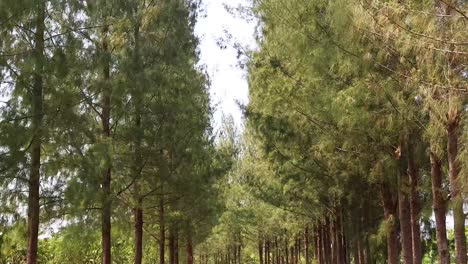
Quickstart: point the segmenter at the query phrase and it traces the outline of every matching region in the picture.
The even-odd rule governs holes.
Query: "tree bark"
[[[412,242],[413,264],[421,264],[422,262],[421,240],[419,219],[420,221],[420,206],[418,186],[419,184],[419,174],[417,165],[415,159],[414,144],[411,140],[408,145],[408,170],[410,189],[410,214],[411,220]]]
[[[169,230],[169,263],[171,264],[175,264],[175,238],[174,227],[170,227]]]
[[[268,264],[272,263],[269,261],[271,260],[270,257],[270,242],[268,241],[266,241],[266,246],[265,250],[266,258],[265,256],[266,260],[266,263]]]
[[[313,230],[313,236],[314,254],[314,260],[320,264],[319,249],[319,237],[316,225],[314,225]]]
[[[332,247],[332,263],[334,264],[339,264],[337,246],[338,242],[337,240],[337,236],[336,219],[333,218],[335,217],[331,217],[330,226],[331,239]]]
[[[175,231],[174,237],[175,235],[174,248],[174,262],[175,264],[179,264],[179,233],[177,229]]]
[[[342,226],[342,220],[341,207],[336,208],[336,222],[335,220],[336,228],[336,232],[337,252],[337,263],[342,264],[346,263],[345,257],[344,244],[344,240]]]
[[[304,232],[304,247],[305,255],[304,253],[305,259],[306,264],[311,264],[310,254],[309,250],[310,242],[309,233],[309,229],[306,225]]]
[[[237,247],[238,252],[237,257],[238,255],[238,263],[241,264],[241,248],[242,248],[240,243]]]
[[[111,163],[110,158],[108,155],[106,162],[107,167],[104,169],[102,179],[102,215],[102,224],[101,228],[102,238],[102,264],[111,264],[111,216],[112,210],[111,187]],[[103,62],[103,78],[104,82],[103,93],[101,102],[102,108],[101,119],[103,132],[103,136],[109,141],[111,138],[111,128],[110,124],[111,106],[111,97],[110,74],[110,54],[108,40],[108,26],[104,26],[102,30],[103,39],[102,44]]]
[[[263,257],[263,242],[260,240],[258,244],[259,261],[260,264],[264,264]]]
[[[458,150],[458,142],[460,122],[460,115],[457,109],[451,109],[447,115],[448,122],[447,127],[448,137],[447,148],[450,182],[451,190],[450,188],[451,199],[453,203],[454,233],[456,262],[458,263],[467,263],[467,250],[466,246],[465,223],[466,218],[463,211],[463,198],[460,191],[460,184],[458,178],[460,168],[457,160]]]
[[[354,253],[353,251],[354,264],[361,264],[360,260],[360,256],[359,251],[360,250],[359,245],[359,241],[356,237],[354,240]]]
[[[289,250],[289,263],[294,264],[295,264],[294,259],[294,247],[290,247]]]
[[[405,193],[406,181],[402,180],[407,176],[403,174],[404,175],[400,175],[400,181],[401,181],[399,189],[398,205],[399,209],[400,228],[402,252],[403,264],[412,264],[413,259],[412,246],[412,235],[410,209],[410,204],[408,199],[408,195]]]
[[[325,247],[326,249],[325,234],[325,230],[324,232],[325,226],[324,224],[320,223],[319,229],[320,247],[320,263],[327,264],[326,252]]]
[[[35,66],[33,79],[32,100],[32,124],[31,126],[33,137],[31,144],[31,162],[28,195],[28,237],[27,260],[27,264],[36,264],[37,262],[40,207],[40,177],[41,157],[42,135],[43,105],[43,75],[45,58],[44,57],[44,43],[45,21],[45,1],[37,1],[36,30],[34,35],[35,41],[34,54]]]
[[[140,30],[139,23],[136,23],[134,30],[135,47],[134,48],[134,70],[132,78],[133,82],[136,87],[133,89],[132,96],[135,108],[135,124],[136,131],[134,141],[134,164],[133,173],[135,178],[134,187],[134,194],[137,206],[134,210],[135,212],[135,255],[134,264],[142,264],[143,244],[143,211],[142,207],[143,199],[140,194],[140,186],[139,182],[141,177],[142,166],[142,155],[141,146],[143,138],[143,134],[141,126],[141,117],[142,107],[141,94],[139,91],[139,80],[137,77],[140,70],[140,56],[139,58],[140,48]]]
[[[330,264],[332,263],[331,249],[330,230],[330,222],[328,217],[326,217],[325,220],[325,224],[323,228],[324,236],[324,255],[325,263]]]
[[[398,156],[399,162],[398,193],[398,206],[399,214],[400,230],[401,242],[402,256],[402,260],[404,264],[412,264],[413,259],[412,244],[412,238],[411,217],[409,197],[409,184],[408,180],[409,178],[407,174],[408,168],[409,159],[408,146],[406,138],[401,140],[400,147],[401,152],[399,158]]]
[[[159,250],[160,264],[164,264],[165,262],[165,228],[164,209],[164,196],[165,195],[161,194],[159,208],[159,223],[160,227],[159,244]]]
[[[432,205],[434,212],[436,225],[436,229],[437,247],[439,263],[442,264],[450,264],[450,256],[448,247],[448,243],[446,225],[446,203],[443,192],[442,187],[442,180],[441,161],[435,154],[431,152],[430,156],[431,164],[432,198]]]
[[[192,239],[191,235],[189,234],[187,237],[186,246],[186,250],[187,264],[193,264],[194,262],[193,250]]]
[[[319,223],[318,231],[319,233],[319,254],[320,252],[319,259],[319,263],[322,264],[326,264],[325,253],[325,241],[323,229],[323,224]]]
[[[396,203],[389,186],[385,183],[381,183],[381,193],[384,210],[384,217],[387,224],[387,264],[398,264],[399,259],[399,255],[398,251],[399,247],[398,240],[398,235],[395,221],[396,221]]]
[[[135,256],[134,263],[136,264],[140,264],[142,263],[143,245],[143,210],[141,207],[141,200],[138,201],[139,206],[134,210],[135,218]]]
[[[363,243],[361,236],[358,240],[358,253],[359,263],[362,264],[366,264],[366,256],[365,247]]]

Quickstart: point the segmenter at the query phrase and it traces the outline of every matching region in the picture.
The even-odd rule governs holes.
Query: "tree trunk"
[[[420,221],[420,207],[418,186],[419,184],[419,174],[417,165],[415,161],[414,145],[413,141],[410,141],[408,147],[408,171],[410,187],[410,216],[411,220],[412,242],[413,264],[421,264],[422,262],[421,240],[419,219]]]
[[[338,258],[337,243],[338,245],[337,236],[336,219],[335,220],[332,216],[330,223],[330,228],[332,247],[332,263],[334,264],[338,264]]]
[[[103,192],[102,201],[102,224],[101,228],[102,238],[102,264],[111,264],[111,216],[112,210],[111,187],[111,163],[109,155],[106,161],[107,168],[103,170],[102,185],[102,194]],[[104,26],[102,31],[103,39],[102,45],[103,61],[103,73],[104,85],[101,106],[102,104],[102,122],[103,134],[106,139],[111,139],[111,133],[110,119],[111,111],[111,98],[110,75],[110,53],[108,45],[108,26]]]
[[[237,253],[238,259],[238,263],[241,264],[241,246],[240,243],[237,247],[238,251],[238,255]]]
[[[336,227],[336,231],[337,259],[337,263],[342,264],[346,263],[345,259],[344,244],[343,237],[342,222],[341,207],[336,208],[336,222],[335,220]]]
[[[327,264],[331,264],[332,258],[331,254],[331,250],[330,229],[330,224],[329,219],[327,216],[325,219],[325,226],[323,227],[324,237],[324,249],[325,263]]]
[[[141,200],[138,201],[139,206],[134,210],[135,216],[135,256],[134,263],[137,264],[141,264],[142,262],[143,246],[143,210],[141,207]]]
[[[141,147],[143,136],[141,125],[141,115],[142,109],[141,93],[138,91],[139,87],[139,79],[137,77],[140,71],[139,44],[140,32],[139,23],[136,23],[134,30],[135,47],[134,48],[134,61],[135,67],[132,78],[135,86],[132,92],[132,98],[134,102],[135,112],[135,126],[136,130],[134,140],[134,164],[133,173],[135,178],[134,185],[134,195],[137,205],[134,209],[135,215],[135,255],[134,264],[142,264],[143,244],[143,212],[142,205],[143,199],[140,194],[140,186],[139,182],[141,177],[142,166],[142,156]]]
[[[271,243],[272,248],[271,253],[272,251],[272,264],[276,264],[277,262],[277,255],[276,246],[274,242]]]
[[[458,178],[460,168],[457,160],[458,150],[458,142],[460,122],[460,115],[457,109],[451,109],[447,115],[448,122],[447,127],[448,137],[447,148],[450,182],[451,190],[450,188],[451,199],[453,203],[454,229],[455,251],[456,259],[457,263],[467,263],[467,250],[466,246],[465,223],[466,218],[463,211],[463,198],[460,191],[460,184]]]
[[[175,264],[175,238],[174,227],[170,227],[169,230],[169,263],[171,264]]]
[[[164,264],[165,262],[165,228],[164,209],[164,196],[162,193],[160,198],[159,213],[159,223],[160,227],[159,244],[159,250],[160,264]]]
[[[311,264],[311,262],[309,248],[310,241],[309,240],[309,229],[306,225],[304,232],[304,251],[305,260],[306,264]]]
[[[286,263],[290,263],[289,256],[290,253],[289,250],[288,240],[286,238],[285,249],[285,255]]]
[[[269,261],[271,260],[270,257],[270,243],[268,240],[266,243],[266,247],[265,251],[266,255],[266,263],[268,264],[272,263]]]
[[[441,161],[435,154],[431,152],[430,157],[431,163],[432,197],[432,206],[434,211],[436,226],[436,231],[437,245],[439,264],[450,264],[450,256],[448,246],[447,234],[446,225],[446,203],[443,192],[442,187],[442,180]]]
[[[365,246],[362,240],[362,237],[360,237],[358,241],[358,245],[359,251],[358,249],[359,257],[359,263],[364,264],[366,264],[366,251]]]
[[[313,236],[314,253],[314,260],[320,264],[319,249],[320,242],[319,241],[319,237],[317,229],[318,228],[314,225],[313,229],[313,233],[314,237]]]
[[[319,223],[319,230],[318,228],[319,234],[320,248],[319,253],[320,251],[320,263],[327,264],[326,262],[326,258],[325,253],[326,255],[325,249],[326,245],[325,244],[324,224],[323,223]]]
[[[42,135],[43,105],[43,88],[44,54],[45,10],[45,1],[37,1],[36,31],[34,35],[35,41],[34,54],[35,64],[32,94],[32,123],[31,127],[33,134],[33,138],[31,144],[31,161],[28,196],[28,237],[27,260],[27,264],[36,264],[37,260],[40,207],[40,177],[41,157]]]
[[[411,218],[409,196],[408,188],[409,186],[408,180],[409,178],[407,174],[408,168],[407,168],[409,161],[408,157],[409,157],[408,147],[406,139],[402,139],[400,145],[400,156],[398,157],[399,161],[398,194],[398,204],[400,228],[401,243],[402,255],[402,260],[404,264],[412,264],[413,259],[412,246],[412,237]]]
[[[318,241],[317,245],[318,249],[317,248],[318,254],[317,258],[319,262],[319,264],[325,264],[324,257],[324,247],[322,227],[322,224],[319,222],[317,225],[317,236]]]
[[[297,263],[300,263],[301,262],[302,252],[302,238],[300,235],[297,241]]]
[[[259,261],[260,264],[264,264],[263,257],[263,242],[260,240],[258,244]]]
[[[299,264],[300,262],[301,256],[301,252],[302,252],[301,248],[302,242],[301,244],[301,239],[299,239],[297,240],[296,251],[296,263]]]
[[[387,230],[387,264],[398,264],[399,259],[399,255],[398,251],[399,247],[398,240],[398,235],[396,225],[396,203],[389,186],[385,183],[381,183],[381,193],[384,210],[384,217],[388,227]]]
[[[290,258],[289,263],[294,264],[295,264],[294,257],[294,247],[290,247],[289,250],[289,256],[290,254],[289,260]]]
[[[399,211],[400,227],[402,254],[403,264],[412,264],[413,259],[412,246],[412,237],[410,209],[410,204],[408,199],[408,195],[406,193],[406,181],[402,180],[407,176],[403,174],[404,175],[400,175],[400,182],[398,202]]]
[[[232,248],[233,254],[233,258],[232,260],[234,264],[237,264],[237,249],[236,245],[233,245]]]
[[[174,262],[175,264],[179,264],[179,242],[178,244],[179,238],[179,234],[177,228],[175,231],[174,237],[175,235],[174,241],[175,239],[174,244]]]
[[[361,264],[360,261],[359,249],[360,251],[359,245],[359,241],[356,237],[355,239],[354,244],[354,253],[353,251],[354,264]]]
[[[187,264],[192,264],[194,263],[193,248],[191,235],[188,235],[186,243],[186,250]]]

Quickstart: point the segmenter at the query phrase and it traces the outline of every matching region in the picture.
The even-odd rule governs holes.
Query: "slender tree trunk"
[[[294,260],[294,247],[290,246],[292,247],[288,247],[289,255],[289,260],[288,260],[290,264],[294,264],[295,263]]]
[[[175,230],[174,239],[174,262],[175,264],[179,264],[179,242],[178,244],[179,238],[179,234],[178,229]]]
[[[450,256],[448,247],[448,243],[446,225],[446,202],[444,198],[442,187],[442,180],[441,161],[432,151],[430,156],[431,162],[431,167],[432,189],[432,205],[434,212],[436,225],[436,229],[437,247],[439,263],[442,264],[450,264]]]
[[[191,235],[188,235],[186,243],[186,250],[187,264],[193,264],[194,262],[193,250],[192,239]],[[229,258],[228,259],[229,261]]]
[[[358,238],[357,243],[357,248],[356,252],[357,254],[357,263],[361,264],[365,264],[364,259],[365,261],[364,254],[364,250],[361,238]]]
[[[280,262],[280,253],[278,245],[278,239],[275,235],[275,247],[276,263],[279,264]]]
[[[398,235],[396,225],[396,203],[391,191],[389,187],[386,183],[381,183],[381,193],[384,210],[384,217],[388,227],[387,230],[387,264],[398,264],[399,259],[398,246]]]
[[[277,263],[276,259],[277,261],[276,257],[277,259],[277,253],[275,245],[276,244],[272,241],[271,245],[272,249],[271,251],[272,253],[272,264],[276,264]]]
[[[241,247],[242,249],[241,244],[239,244],[237,248],[238,248],[238,255],[237,253],[238,259],[238,263],[241,264]]]
[[[408,145],[408,170],[410,189],[410,212],[411,220],[412,242],[413,264],[421,264],[422,262],[421,240],[419,219],[420,221],[420,207],[418,186],[419,184],[419,174],[417,165],[415,159],[414,143],[411,139]]]
[[[335,220],[336,228],[336,233],[337,259],[337,263],[341,264],[345,264],[346,263],[345,259],[344,246],[343,239],[342,226],[341,211],[341,207],[336,208],[336,222]]]
[[[302,240],[300,239],[297,240],[296,253],[296,263],[299,264],[301,260],[302,246]]]
[[[360,260],[360,256],[359,251],[360,250],[359,245],[359,239],[357,238],[355,238],[354,245],[354,253],[353,251],[354,255],[353,257],[354,259],[354,264],[361,264]]]
[[[232,260],[234,264],[237,264],[237,249],[236,245],[233,245],[232,248],[233,255],[233,259]]]
[[[141,125],[141,117],[142,107],[141,94],[139,91],[139,79],[137,77],[140,71],[139,67],[140,63],[139,50],[139,44],[140,32],[139,23],[136,23],[134,30],[135,47],[134,48],[134,60],[135,68],[132,78],[135,86],[132,91],[132,98],[134,102],[135,110],[135,125],[136,131],[134,134],[134,164],[133,173],[135,178],[134,187],[134,195],[137,205],[134,209],[135,215],[135,249],[134,264],[142,264],[143,244],[143,213],[142,204],[143,200],[140,194],[140,186],[139,182],[141,177],[142,166],[142,158],[141,147],[143,136]]]
[[[322,229],[322,225],[319,221],[317,224],[316,230],[317,234],[317,259],[319,263],[320,264],[324,264],[323,255],[323,238]]]
[[[463,211],[463,198],[460,191],[460,184],[458,178],[460,168],[457,160],[458,150],[458,142],[460,122],[460,115],[457,109],[451,109],[447,115],[448,122],[447,127],[448,137],[447,148],[450,182],[451,190],[450,188],[451,199],[453,203],[454,230],[455,250],[456,259],[457,263],[467,263],[467,250],[466,246],[465,223],[466,218]]]
[[[264,264],[263,257],[263,243],[260,239],[258,245],[259,261],[260,264]]]
[[[137,207],[134,211],[135,217],[135,256],[134,263],[136,264],[140,264],[142,263],[143,245],[143,211],[141,205],[141,198],[138,202],[138,206]]]
[[[347,264],[350,263],[350,255],[349,244],[347,240],[346,236],[344,232],[344,227],[343,229],[343,252],[345,260],[345,262],[343,262]]]
[[[43,86],[44,56],[45,9],[45,1],[37,1],[36,29],[34,37],[35,39],[34,55],[35,64],[32,94],[32,124],[31,128],[33,133],[33,137],[31,145],[31,161],[28,196],[28,237],[27,260],[27,264],[36,264],[37,260],[40,207],[40,177],[41,157],[42,135],[43,105]]]
[[[164,211],[164,196],[162,193],[160,198],[159,213],[159,222],[160,226],[159,245],[159,250],[160,264],[164,264],[165,262],[165,239],[166,241],[165,234],[165,221],[164,216],[165,218]]]
[[[362,237],[360,237],[358,241],[358,252],[359,256],[358,256],[360,264],[366,264],[366,250],[364,244],[362,240]]]
[[[268,264],[272,263],[269,261],[271,260],[270,257],[270,244],[271,244],[269,240],[266,243],[266,263]]]
[[[285,255],[286,263],[290,263],[289,256],[290,253],[289,250],[288,240],[286,238],[285,249]]]
[[[322,264],[326,264],[325,251],[325,241],[323,229],[323,224],[319,223],[318,229],[319,235],[319,253],[320,251],[319,259],[319,263]]]
[[[311,264],[311,262],[309,248],[310,241],[309,240],[309,229],[306,225],[304,232],[304,250],[305,260],[306,264]]]
[[[332,262],[331,250],[330,229],[330,222],[328,217],[326,217],[325,220],[325,225],[323,229],[324,235],[324,244],[325,248],[324,249],[325,261],[327,264],[331,264]]]
[[[297,240],[297,262],[298,264],[301,260],[302,248],[302,239],[300,235],[299,238]]]
[[[400,184],[399,191],[399,196],[398,200],[399,208],[399,214],[401,234],[402,256],[404,264],[412,264],[413,257],[412,248],[411,223],[410,208],[410,204],[408,199],[408,195],[405,193],[406,181],[404,181]],[[400,175],[400,180],[401,182],[406,175]]]
[[[336,220],[332,217],[331,216],[330,227],[331,238],[332,248],[332,262],[333,264],[337,264],[339,263],[338,260],[337,241],[337,235]]]
[[[171,264],[175,264],[175,240],[176,240],[175,236],[174,227],[170,227],[169,230],[169,263]]]
[[[313,228],[313,232],[314,238],[313,236],[314,253],[314,260],[320,264],[320,260],[319,253],[320,255],[319,244],[320,246],[318,231],[317,232],[317,227],[315,224]]]
[[[102,224],[101,228],[102,238],[102,264],[111,264],[111,216],[112,210],[111,187],[111,164],[110,157],[107,157],[107,168],[103,170],[102,185],[102,194],[103,192],[102,201]],[[111,135],[110,117],[111,113],[111,97],[110,74],[110,53],[108,41],[108,26],[104,26],[102,31],[103,39],[102,43],[103,63],[103,73],[104,85],[101,106],[102,104],[102,122],[103,134],[105,138],[110,139]]]
[[[412,246],[412,238],[411,217],[408,187],[409,187],[407,172],[408,158],[408,149],[406,139],[402,139],[400,145],[401,152],[399,158],[399,173],[398,184],[399,182],[398,191],[398,204],[400,228],[401,241],[402,255],[402,259],[404,264],[412,264],[413,259]]]

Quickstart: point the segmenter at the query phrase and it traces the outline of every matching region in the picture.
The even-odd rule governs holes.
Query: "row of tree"
[[[238,263],[235,245],[241,245],[243,263],[338,263],[387,263],[391,264],[448,263],[467,264],[467,247],[466,200],[468,176],[467,121],[468,90],[467,7],[466,2],[447,0],[428,1],[332,0],[254,0],[252,10],[259,21],[259,50],[246,54],[249,58],[250,103],[244,108],[247,122],[241,145],[241,157],[236,161],[225,197],[226,209],[212,235],[204,244],[215,263]],[[217,256],[226,256],[221,262]]]
[[[215,142],[210,124],[212,110],[209,101],[207,76],[198,65],[197,39],[194,35],[194,27],[198,13],[199,1],[172,0],[156,1],[145,0],[117,1],[58,1],[54,0],[14,1],[0,1],[0,187],[0,263],[143,263],[179,263],[179,248],[185,247],[184,254],[190,264],[193,259],[193,246],[206,236],[214,223],[221,204],[217,200],[217,181],[230,167],[232,148],[223,137]]]

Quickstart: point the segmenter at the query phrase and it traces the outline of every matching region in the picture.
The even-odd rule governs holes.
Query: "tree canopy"
[[[193,31],[203,5],[199,0],[62,1],[52,0],[16,1],[2,0],[0,10],[0,263],[161,263],[292,264],[443,263],[467,263],[468,121],[468,21],[466,1],[326,0],[250,0],[250,7],[226,8],[257,21],[257,50],[245,50],[237,43],[233,44],[246,68],[250,103],[241,106],[246,125],[239,129],[231,116],[224,116],[220,129],[213,129],[209,75],[199,63],[199,40]]]

